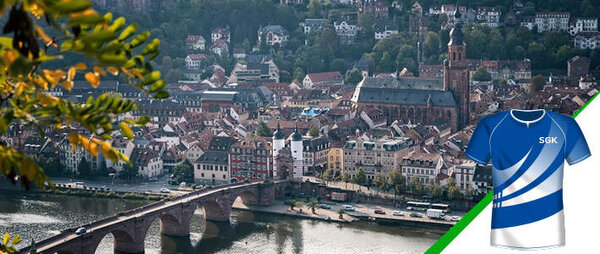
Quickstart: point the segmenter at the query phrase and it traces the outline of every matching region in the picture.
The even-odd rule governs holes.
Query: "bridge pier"
[[[181,205],[181,206],[168,212],[163,212],[160,216],[160,231],[162,235],[177,236],[179,237],[184,236],[188,236],[190,233],[190,224],[192,217],[194,213],[197,208],[197,203],[187,203]]]

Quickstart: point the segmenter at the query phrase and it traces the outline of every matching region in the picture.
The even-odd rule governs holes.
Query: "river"
[[[190,237],[180,238],[160,235],[158,219],[153,223],[145,239],[146,253],[422,253],[440,237],[443,232],[438,230],[412,228],[399,226],[379,225],[374,223],[360,222],[348,224],[341,224],[242,211],[232,211],[231,223],[221,223],[205,222],[202,217],[202,209],[198,209],[193,217]],[[58,233],[62,229],[73,227],[123,211],[141,206],[149,201],[128,200],[25,193],[26,192],[0,190],[0,232],[19,233],[24,240],[20,247],[30,244],[32,238],[37,241]],[[113,253],[112,235],[108,234],[102,241],[97,249],[97,253]]]

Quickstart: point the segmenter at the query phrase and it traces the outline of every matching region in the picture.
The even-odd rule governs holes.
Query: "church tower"
[[[450,32],[450,40],[448,44],[448,57],[444,63],[444,89],[452,91],[453,94],[458,107],[457,115],[451,117],[452,127],[455,130],[460,130],[468,124],[469,118],[469,74],[466,56],[466,45],[463,41],[464,37],[462,30],[462,25],[460,20],[461,14],[458,7],[454,14],[455,26]]]
[[[292,178],[295,179],[301,179],[303,175],[303,167],[304,169],[303,161],[304,163],[303,156],[303,138],[301,133],[299,131],[297,123],[294,133],[293,132],[291,136],[291,151],[293,159],[293,163]]]

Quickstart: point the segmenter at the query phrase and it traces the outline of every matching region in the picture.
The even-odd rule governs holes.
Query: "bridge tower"
[[[279,167],[279,166],[276,159],[279,154],[280,150],[284,148],[285,144],[285,138],[283,133],[281,130],[279,121],[278,120],[277,127],[277,128],[273,134],[272,157],[273,155],[273,178],[277,179],[280,175],[278,171]]]
[[[296,127],[294,132],[291,136],[291,149],[293,160],[293,170],[292,175],[293,179],[301,179],[303,175],[304,162],[303,155],[303,139],[302,135],[299,131],[297,122]]]

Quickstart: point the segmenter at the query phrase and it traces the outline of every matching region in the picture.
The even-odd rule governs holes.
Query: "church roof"
[[[408,89],[375,88],[364,87],[360,89],[358,96],[357,102],[362,103],[377,103],[386,104],[409,105],[426,105],[450,107],[456,107],[457,104],[451,91],[430,90]]]
[[[443,79],[435,79],[413,78],[405,78],[383,77],[366,77],[362,83],[362,87],[377,88],[405,89],[430,90],[443,90]]]

